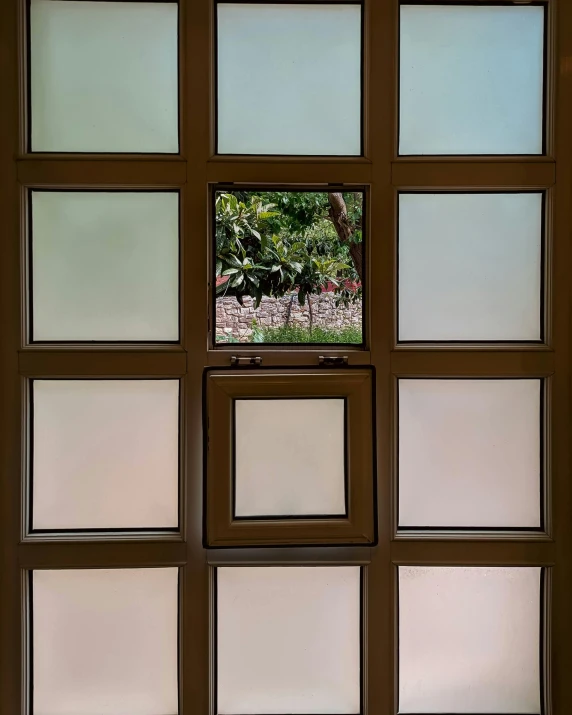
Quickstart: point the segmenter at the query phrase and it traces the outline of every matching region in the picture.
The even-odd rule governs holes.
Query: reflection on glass
[[[357,4],[301,4],[276,2],[272,3],[218,3],[217,8],[218,89],[218,154],[356,155],[361,154],[361,7]]]
[[[521,154],[541,154],[543,150],[543,102],[544,6],[484,5],[468,4],[464,5],[402,5],[400,11],[400,102],[399,153],[403,155]]]
[[[216,275],[216,343],[362,343],[362,297],[364,276],[363,227],[363,192],[267,191],[220,191],[216,192],[216,237],[215,253]]]

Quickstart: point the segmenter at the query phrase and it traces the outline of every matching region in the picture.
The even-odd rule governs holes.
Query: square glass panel
[[[400,10],[400,102],[399,151],[400,155],[543,154],[544,6],[487,5],[469,4],[402,4]]]
[[[541,523],[540,503],[541,483],[541,381],[537,379],[488,380],[432,379],[399,379],[399,527],[462,527],[539,528]]]
[[[399,713],[503,713],[540,714],[540,568],[438,567],[399,566]]]
[[[362,324],[365,264],[363,213],[365,196],[363,191],[282,191],[219,189],[215,194],[214,278],[216,325],[215,345],[232,343],[314,344],[333,343],[359,346],[363,344]]]
[[[95,152],[178,153],[178,35],[177,23],[178,7],[176,2],[105,2],[82,0],[30,0],[31,150],[38,152]]]
[[[221,715],[292,715],[333,713],[354,714],[360,712],[360,567],[224,567],[217,570],[217,712]]]
[[[231,3],[217,2],[218,97],[217,116],[218,137],[216,150],[220,154],[325,155],[361,155],[361,8],[360,4]]]
[[[428,341],[538,341],[542,338],[543,195],[538,193],[403,193],[399,195],[398,302],[398,339],[405,342]]]
[[[36,530],[77,529],[175,529],[178,524],[179,384],[178,380],[33,380],[32,528]]]
[[[345,399],[239,399],[235,401],[235,517],[267,516],[346,515],[345,480],[346,460],[345,411]]]
[[[179,334],[179,195],[175,192],[137,192],[33,191],[30,198],[32,205],[32,242],[31,332],[33,341],[177,341]]]
[[[174,568],[154,568],[150,569],[41,570],[33,572],[32,620],[33,662],[33,715],[39,715],[175,715],[178,711],[178,570]]]

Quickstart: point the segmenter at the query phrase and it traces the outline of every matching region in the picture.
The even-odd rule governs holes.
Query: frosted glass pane
[[[539,656],[540,568],[399,567],[399,713],[540,713]]]
[[[345,497],[345,404],[343,399],[262,399],[262,400],[235,400],[235,442],[236,516],[344,514],[346,510]]]
[[[217,569],[218,713],[228,715],[358,713],[360,709],[360,567],[226,567]]]
[[[359,5],[241,4],[220,2],[217,6],[218,27],[218,153],[243,154],[354,155],[361,154],[361,9]]]
[[[401,379],[399,385],[399,526],[508,527],[540,527],[540,380],[467,380]]]
[[[543,150],[543,64],[544,8],[540,6],[521,7],[501,6],[402,5],[400,12],[400,154],[540,154]]]
[[[399,201],[399,341],[439,340],[515,340],[532,341],[541,339],[541,322],[542,195],[538,193],[504,194],[413,194],[400,194]]]
[[[62,152],[143,152],[178,153],[177,3],[163,2],[91,2],[84,0],[31,0],[30,16],[31,76],[31,142],[33,151]]]
[[[33,223],[33,340],[158,341],[178,340],[178,286],[179,214],[177,193],[32,192]]]
[[[177,569],[173,568],[148,569],[33,571],[33,715],[175,715],[178,711],[177,659],[178,603]]]
[[[34,380],[33,388],[33,527],[37,529],[176,527],[178,523],[178,380]]]

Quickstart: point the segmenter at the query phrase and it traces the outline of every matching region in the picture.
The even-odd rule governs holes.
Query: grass
[[[323,343],[327,344],[338,343],[346,343],[359,344],[363,342],[361,326],[350,326],[337,329],[333,328],[315,327],[311,330],[305,327],[294,325],[288,325],[277,327],[267,327],[259,326],[255,328],[252,342],[261,343]]]

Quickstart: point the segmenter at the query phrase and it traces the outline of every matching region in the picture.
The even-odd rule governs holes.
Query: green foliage
[[[286,325],[278,327],[256,327],[254,331],[253,342],[268,343],[343,343],[359,344],[362,343],[362,331],[361,326],[350,326],[338,329],[334,329],[319,327],[315,327],[311,329],[296,325]]]
[[[241,192],[219,192],[216,198],[216,276],[229,278],[217,286],[217,296],[234,295],[241,304],[244,296],[252,296],[257,308],[263,296],[279,298],[292,291],[297,291],[300,304],[305,304],[308,295],[321,293],[325,286],[332,284],[338,294],[337,302],[346,304],[361,297],[361,287],[356,291],[347,287],[346,283],[360,280],[353,263],[348,244],[340,241],[330,219],[328,194],[324,192]],[[346,194],[347,215],[353,223],[352,241],[361,242],[361,193]]]

